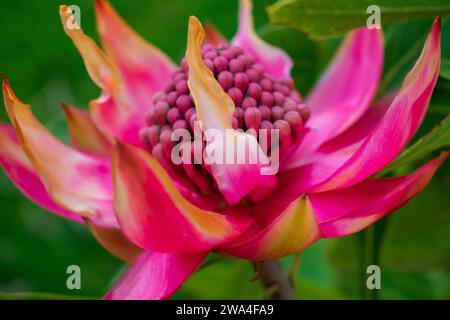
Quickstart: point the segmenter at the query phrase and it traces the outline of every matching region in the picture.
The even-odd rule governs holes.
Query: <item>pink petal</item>
[[[113,154],[115,190],[115,211],[122,230],[128,238],[141,247],[151,251],[164,252],[198,252],[207,251],[218,245],[228,241],[236,237],[249,226],[250,222],[248,218],[231,215],[224,215],[200,209],[184,198],[176,188],[169,176],[156,159],[141,149],[117,143]]]
[[[423,190],[429,182],[438,168],[448,156],[450,152],[445,152],[410,175],[403,177],[367,180],[361,183],[351,187],[343,189],[314,194],[308,196],[323,237],[335,237],[348,235],[359,231],[371,225],[384,216],[396,210],[405,204]]]
[[[317,192],[350,186],[363,180],[383,168],[398,156],[417,130],[423,119],[436,82],[438,77],[440,65],[440,45],[441,23],[438,18],[433,25],[433,29],[428,38],[418,62],[406,77],[397,95],[383,119],[365,140],[361,144],[353,155],[327,179],[312,188],[309,192]]]
[[[238,31],[233,40],[232,41],[233,44],[239,46],[254,57],[257,62],[263,66],[264,70],[270,74],[276,79],[282,79],[290,76],[290,74],[293,64],[289,56],[283,51],[263,41],[256,33],[254,29],[254,24],[252,14],[252,0],[240,0],[239,25]]]
[[[281,212],[277,210],[270,212],[274,206],[269,203],[265,202],[265,206],[258,205],[252,210],[256,216],[256,221],[242,236],[218,249],[222,253],[236,257],[249,260],[258,261],[275,259],[301,252],[320,238],[320,233],[318,227],[306,198],[299,198],[287,205]],[[272,199],[271,202],[276,202],[276,199]]]
[[[170,80],[175,67],[168,57],[155,47],[148,43],[127,25],[106,0],[96,0],[96,13],[99,33],[106,51],[108,55],[117,67],[123,82],[127,96],[133,101],[132,107],[143,115],[148,108],[152,104],[153,96],[157,91],[162,91]]]
[[[113,214],[112,201],[113,190],[111,177],[110,160],[102,157],[96,157],[85,154],[64,144],[52,135],[34,116],[29,106],[25,105],[17,99],[7,81],[3,82],[3,93],[8,112],[15,127],[17,136],[26,155],[53,201],[63,208],[92,219],[98,223],[115,226],[116,222]]]
[[[68,125],[69,135],[73,145],[80,150],[86,152],[90,152],[94,154],[109,155],[111,148],[111,144],[105,136],[96,126],[90,115],[83,110],[66,104],[62,104]]]
[[[35,203],[49,211],[62,217],[82,223],[81,217],[77,214],[64,209],[58,205],[51,199],[37,174],[22,149],[16,137],[14,128],[0,123],[0,164],[10,179],[22,193]]]
[[[253,135],[229,129],[226,138],[226,142],[220,140],[212,142],[208,142],[205,152],[211,154],[222,152],[223,157],[218,157],[226,160],[221,163],[211,163],[211,172],[221,192],[228,204],[236,204],[248,195],[252,196],[270,191],[277,183],[277,176],[267,171],[270,174],[265,174],[265,170],[271,170],[263,164],[270,161],[260,147],[256,139]],[[226,163],[227,152],[230,152],[228,146],[232,145],[233,141],[242,148],[233,148],[235,154],[245,149],[247,157],[242,165],[238,163],[237,158],[231,163]],[[254,159],[253,163],[249,159]]]
[[[292,151],[289,160],[282,166],[286,169],[299,166],[305,159],[316,151],[321,144],[335,137],[347,129],[364,114],[369,107],[376,91],[381,74],[383,62],[383,38],[381,32],[376,29],[361,28],[354,31],[348,35],[328,69],[307,99],[305,104],[311,109],[311,116],[306,125],[311,129],[300,145]]]
[[[167,299],[171,297],[175,292],[199,266],[208,254],[204,252],[193,254],[174,254],[150,252],[144,252],[129,268],[118,283],[111,290],[104,298],[107,300],[152,300]]]
[[[352,156],[360,145],[360,143],[348,146],[343,149],[329,153],[316,153],[308,160],[311,162],[304,165],[280,172],[277,177],[281,180],[286,180],[295,181],[291,187],[293,192],[294,192],[298,195],[305,193],[313,189],[316,185],[330,177],[341,166]]]
[[[419,127],[427,108],[438,75],[440,62],[440,20],[436,20],[419,59],[404,81],[395,98],[385,113],[383,118],[370,132],[366,138],[336,151],[324,148],[305,158],[298,158],[297,164],[305,162],[292,170],[285,170],[284,174],[288,175],[297,181],[296,188],[302,192],[317,192],[346,187],[358,183],[381,169],[396,158]],[[287,167],[294,162],[290,161]]]
[[[232,128],[232,118],[235,108],[233,101],[223,90],[201,58],[201,46],[205,36],[203,28],[197,18],[191,17],[189,21],[188,44],[186,56],[189,67],[189,77],[188,84],[196,106],[197,117],[202,126],[202,130],[216,130],[220,134],[219,138],[208,139],[206,150],[207,154],[217,154],[216,160],[211,163],[212,174],[221,192],[229,204],[236,204],[248,194],[259,189],[272,188],[276,183],[276,175],[264,175],[264,164],[269,163],[268,159],[260,147],[255,137],[250,134],[238,132]],[[246,146],[240,150],[231,150],[235,152],[245,150],[246,158],[239,164],[237,160],[225,161],[226,152],[230,152],[229,146]]]
[[[84,34],[80,26],[77,25],[73,26],[71,24],[72,20],[72,11],[68,6],[62,5],[60,8],[60,15],[64,30],[71,39],[81,55],[91,78],[99,87],[106,91],[111,92],[118,90],[121,85],[119,76],[112,62],[91,38]]]
[[[370,107],[360,119],[356,123],[341,134],[334,138],[328,141],[319,148],[318,152],[329,153],[343,149],[362,141],[374,130],[384,117],[387,111],[394,100],[396,98],[397,92],[395,91],[385,96],[384,96]]]
[[[145,126],[145,116],[139,113],[131,112],[129,108],[122,108],[121,106],[125,105],[125,102],[121,103],[120,97],[113,96],[106,92],[103,92],[99,98],[90,102],[90,113],[93,120],[97,127],[108,137],[110,141],[117,139],[123,142],[139,147],[144,147],[139,137],[139,130]]]
[[[128,143],[138,146],[142,146],[140,141],[138,132],[145,124],[145,119],[143,106],[137,106],[128,92],[114,63],[98,46],[91,38],[84,34],[81,28],[66,28],[71,16],[70,9],[66,6],[60,6],[60,12],[61,18],[65,32],[69,36],[80,53],[83,59],[87,69],[93,81],[102,89],[102,93],[100,97],[90,103],[90,108],[92,119],[102,132],[108,137],[111,142],[116,138]],[[151,103],[149,99],[146,104]]]
[[[217,250],[225,254],[231,255],[239,258],[257,261],[274,259],[300,252],[311,245],[320,238],[319,228],[307,198],[300,195],[292,188],[295,182],[287,177],[282,177],[276,191],[269,197],[247,208],[243,208],[241,214],[245,214],[256,217],[254,223],[240,236],[226,244],[219,247]]]

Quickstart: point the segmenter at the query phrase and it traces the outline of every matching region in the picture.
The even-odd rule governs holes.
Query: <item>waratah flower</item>
[[[64,29],[81,54],[91,78],[102,90],[101,96],[90,103],[89,113],[64,104],[72,145],[66,145],[53,136],[33,115],[31,108],[17,100],[5,76],[3,84],[4,102],[12,125],[0,124],[0,163],[10,179],[27,197],[48,210],[66,218],[85,224],[104,247],[131,265],[116,286],[106,295],[106,299],[167,299],[189,277],[211,252],[254,261],[270,260],[301,252],[321,238],[346,236],[366,228],[412,199],[426,186],[448,153],[444,153],[407,176],[391,178],[378,178],[373,176],[395,159],[416,132],[424,117],[439,72],[441,21],[436,18],[418,61],[395,93],[373,103],[383,64],[383,37],[380,30],[363,28],[355,30],[348,35],[324,75],[305,100],[295,90],[290,74],[292,62],[283,51],[262,41],[254,31],[250,0],[241,0],[238,32],[231,42],[227,42],[212,26],[205,29],[196,17],[189,18],[186,56],[178,67],[164,54],[141,38],[126,25],[107,2],[98,0],[96,6],[98,25],[105,52],[74,23],[68,6],[60,7]],[[227,130],[248,149],[250,155],[261,154],[262,149],[254,132],[259,129],[279,130],[279,171],[272,175],[262,174],[262,161],[251,163],[174,164],[171,160],[174,143],[170,138],[175,129],[183,129],[192,134],[196,120],[201,121],[203,129]],[[225,141],[209,140],[199,148],[220,147]],[[195,144],[197,140],[191,138],[183,142]]]

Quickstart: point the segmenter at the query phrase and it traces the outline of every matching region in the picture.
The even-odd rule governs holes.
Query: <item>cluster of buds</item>
[[[275,129],[279,130],[279,136],[280,156],[286,154],[290,147],[301,139],[304,131],[304,125],[309,117],[309,110],[302,102],[299,94],[295,91],[292,79],[288,78],[277,81],[260,66],[250,54],[244,52],[240,47],[223,44],[216,46],[205,44],[202,48],[202,57],[205,64],[213,74],[223,89],[228,94],[235,104],[235,112],[232,119],[233,129],[240,129],[252,133],[258,138],[258,132],[261,128],[267,135],[265,150],[269,150],[271,130]],[[188,66],[184,58],[180,67],[173,73],[172,80],[164,91],[156,94],[151,108],[146,116],[148,126],[144,127],[140,133],[141,139],[153,154],[166,167],[176,167],[170,163],[172,150],[176,142],[171,139],[173,131],[179,129],[189,130],[194,145],[194,130],[197,119],[195,105],[188,86]],[[188,176],[196,176],[195,181],[199,181],[197,172],[193,173],[192,165],[188,165]],[[206,176],[208,168],[204,165],[205,172],[199,170]],[[200,185],[210,185],[202,182]]]

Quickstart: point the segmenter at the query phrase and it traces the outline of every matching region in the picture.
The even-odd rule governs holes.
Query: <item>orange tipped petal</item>
[[[135,145],[140,145],[138,134],[138,129],[144,125],[144,118],[139,108],[132,103],[132,95],[128,94],[124,90],[117,68],[110,59],[98,46],[91,38],[84,34],[82,30],[73,20],[69,7],[65,6],[60,6],[60,13],[64,29],[67,34],[72,40],[79,51],[85,63],[87,69],[92,79],[103,91],[101,97],[92,101],[90,109],[92,118],[97,127],[107,136],[110,141],[116,138]]]
[[[204,62],[201,55],[201,46],[205,37],[205,33],[199,20],[195,17],[191,16],[189,20],[188,37],[188,41],[186,55],[187,62],[189,66],[189,76],[188,85],[196,106],[197,119],[202,122],[203,129],[213,128],[218,129],[232,129],[232,119],[235,109],[233,101],[224,91]]]
[[[172,61],[163,53],[160,50],[148,43],[129,27],[106,0],[96,0],[96,13],[98,25],[98,30],[107,53],[117,67],[122,79],[127,95],[134,103],[133,107],[145,111],[152,102],[154,93],[163,90],[170,81],[175,67]]]
[[[15,121],[13,113],[15,103],[21,103],[17,98],[14,93],[11,89],[9,82],[6,76],[3,73],[1,74],[3,82],[2,88],[4,100],[4,104],[9,118],[11,123],[11,124],[15,125]]]
[[[162,53],[157,49],[148,44],[131,30],[114,11],[107,1],[97,1],[96,9],[100,33],[108,54],[107,56],[91,38],[84,34],[81,28],[76,25],[69,7],[65,6],[60,6],[60,13],[64,29],[79,51],[84,61],[91,78],[103,91],[101,97],[91,102],[91,112],[93,120],[99,128],[111,141],[115,138],[137,146],[142,146],[138,135],[139,129],[145,125],[145,119],[143,115],[151,104],[155,93],[163,89],[169,81],[174,69],[173,63]]]
[[[234,238],[247,228],[250,222],[248,218],[231,215],[225,215],[200,209],[184,198],[176,188],[168,174],[152,156],[144,151],[118,142],[115,147],[113,154],[113,168],[115,189],[114,204],[117,218],[123,231],[128,238],[141,247],[151,251],[164,252],[198,252],[205,251]]]
[[[64,208],[107,225],[115,225],[115,220],[112,210],[112,185],[109,161],[103,158],[89,156],[64,144],[53,136],[32,114],[30,107],[17,100],[8,83],[4,83],[4,95],[8,96],[11,115],[14,120],[17,136],[25,153],[53,201]]]
[[[269,201],[265,201],[261,204],[257,204],[252,210],[256,217],[256,221],[244,234],[233,241],[217,249],[226,254],[245,259],[257,261],[276,259],[285,256],[301,252],[315,242],[320,239],[320,232],[309,202],[305,197],[298,198],[286,205],[280,205],[283,201],[281,196]]]
[[[0,165],[13,183],[25,196],[43,208],[60,216],[81,223],[82,219],[78,214],[71,212],[59,206],[52,200],[30,162],[24,152],[16,136],[14,128],[8,125],[0,124]]]
[[[114,67],[105,54],[91,38],[84,34],[82,30],[73,19],[70,7],[63,5],[60,8],[60,14],[64,30],[71,39],[79,51],[85,63],[87,69],[93,81],[101,88],[110,92],[117,91],[120,84],[119,79]]]
[[[232,164],[218,163],[212,163],[212,173],[221,191],[228,203],[233,204],[237,203],[253,190],[259,187],[273,187],[276,183],[276,177],[272,175],[262,175],[262,163],[269,162],[257,141],[251,134],[243,133],[232,129],[232,118],[235,108],[233,101],[216,80],[203,61],[201,54],[201,48],[205,35],[203,28],[199,20],[192,16],[189,20],[188,41],[186,57],[189,68],[189,74],[188,85],[196,106],[197,118],[200,122],[203,130],[214,129],[220,130],[229,142],[234,141],[239,141],[236,145],[245,146],[245,150],[236,150],[240,152],[249,151],[248,159],[259,159],[257,163]],[[223,141],[208,141],[206,150],[223,150],[224,146],[232,145]]]
[[[91,152],[95,154],[108,155],[110,154],[111,144],[105,136],[96,126],[90,115],[85,111],[69,105],[67,104],[62,104],[63,110],[64,110],[68,126],[69,135],[74,146],[83,151]]]

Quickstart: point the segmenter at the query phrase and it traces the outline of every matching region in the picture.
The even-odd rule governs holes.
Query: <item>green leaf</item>
[[[383,175],[398,168],[402,167],[406,165],[411,164],[420,160],[437,150],[450,146],[450,115],[448,115],[441,123],[430,132],[415,143],[406,150],[386,168],[381,172],[377,175]]]
[[[367,20],[373,13],[367,13],[367,8],[372,5],[376,5],[380,7],[381,19],[381,24],[390,23],[412,19],[430,18],[450,13],[450,2],[447,0],[417,0],[413,1],[393,0],[336,0],[332,1],[326,0],[281,0],[268,8],[269,17],[271,21],[276,24],[282,24],[295,26],[314,38],[323,38],[336,36],[344,34],[353,29],[359,27],[366,26]]]
[[[446,59],[442,60],[440,74],[441,77],[446,79],[449,80],[450,80],[450,58],[448,59]]]

